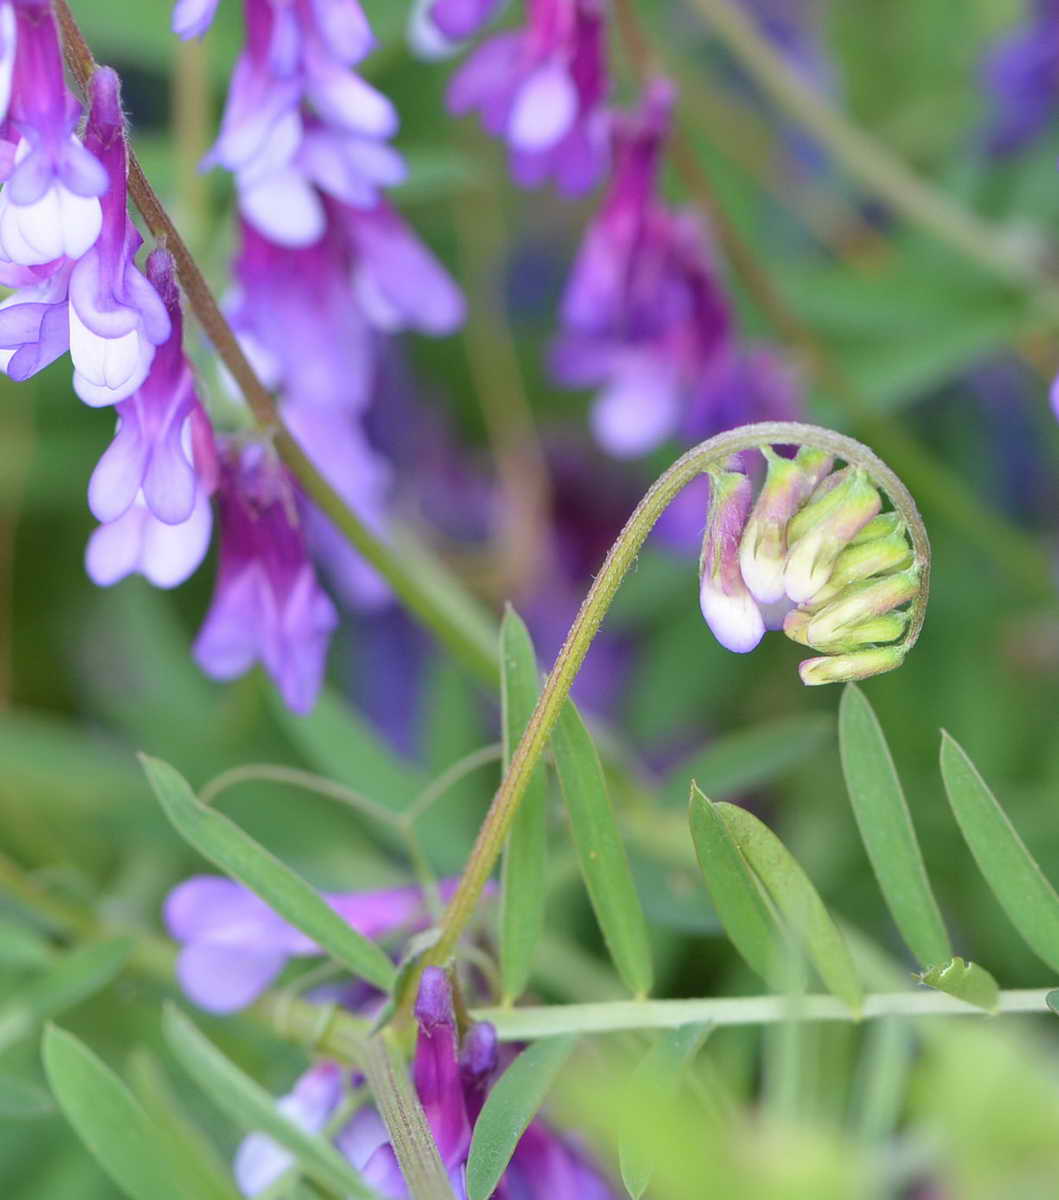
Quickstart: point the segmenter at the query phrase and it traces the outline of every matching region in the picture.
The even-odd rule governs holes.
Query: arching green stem
[[[830,452],[852,465],[862,467],[893,504],[906,523],[912,542],[915,565],[920,573],[921,587],[913,603],[905,645],[907,650],[915,643],[924,619],[929,583],[930,549],[926,531],[911,494],[897,476],[874,453],[852,438],[814,426],[790,422],[768,422],[741,427],[704,441],[677,460],[644,495],[611,548],[572,625],[481,828],[457,890],[446,913],[439,939],[425,959],[439,964],[449,959],[497,860],[527,782],[542,753],[583,660],[624,576],[632,565],[651,529],[674,497],[695,478],[724,464],[732,454],[771,445],[806,446]]]

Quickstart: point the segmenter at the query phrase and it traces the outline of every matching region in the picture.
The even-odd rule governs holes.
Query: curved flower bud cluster
[[[904,521],[896,511],[881,512],[884,499],[864,468],[852,464],[835,470],[832,454],[805,446],[791,459],[765,447],[766,474],[755,500],[750,476],[738,467],[710,473],[711,499],[700,565],[700,603],[705,620],[721,644],[741,654],[755,648],[767,628],[782,629],[789,638],[822,654],[799,665],[803,683],[814,684],[864,678],[899,666],[906,652],[912,605],[920,591],[921,573]]]
[[[646,453],[674,434],[696,441],[720,430],[755,420],[790,418],[798,406],[796,385],[766,352],[738,344],[727,299],[703,228],[692,212],[672,210],[658,194],[658,170],[669,128],[675,90],[660,80],[649,89],[639,113],[614,119],[614,172],[600,212],[589,226],[566,287],[561,308],[562,331],[551,352],[553,374],[566,386],[599,388],[590,419],[598,443],[615,456],[630,457]]]
[[[467,1197],[465,1173],[473,1128],[489,1092],[505,1063],[494,1028],[486,1022],[472,1025],[460,1040],[450,984],[443,970],[430,966],[423,973],[415,1009],[418,1033],[411,1071],[413,1083],[456,1197]],[[287,1118],[308,1131],[326,1134],[376,1194],[397,1200],[409,1194],[385,1126],[371,1102],[355,1105],[353,1115],[341,1121],[343,1105],[363,1083],[348,1077],[336,1063],[322,1061],[307,1071],[276,1105]],[[616,1200],[616,1192],[587,1157],[537,1116],[522,1134],[494,1194],[500,1200]],[[238,1146],[234,1166],[236,1182],[244,1196],[256,1196],[268,1190],[293,1163],[292,1155],[263,1133],[252,1133]]]

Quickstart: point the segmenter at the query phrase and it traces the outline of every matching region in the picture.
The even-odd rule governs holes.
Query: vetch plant
[[[463,584],[502,599],[506,578],[446,544],[447,568],[409,534],[401,511],[444,501],[403,480],[396,335],[448,338],[468,319],[461,287],[400,211],[393,191],[423,169],[393,146],[399,108],[359,0],[245,0],[220,129],[202,164],[232,174],[236,209],[232,285],[219,303],[132,150],[117,72],[97,64],[67,0],[0,0],[0,364],[15,382],[71,353],[74,392],[90,408],[113,408],[114,433],[88,482],[90,579],[105,588],[137,573],[171,589],[199,568],[218,529],[215,586],[189,655],[174,651],[150,591],[104,594],[103,610],[127,615],[136,656],[99,637],[107,668],[79,684],[106,699],[98,729],[66,759],[49,722],[13,727],[12,856],[0,855],[0,1116],[54,1113],[56,1105],[112,1182],[132,1199],[699,1200],[704,1194],[821,1197],[946,1188],[956,1175],[938,1140],[920,1135],[914,1105],[942,1131],[965,1093],[1019,1114],[1020,1147],[1055,1083],[1029,1084],[1034,1053],[990,1040],[974,1017],[1059,1011],[1059,988],[1007,986],[1020,953],[1059,971],[1059,896],[1026,843],[1045,840],[1022,806],[1010,817],[960,744],[941,734],[940,782],[900,770],[889,745],[898,729],[920,734],[926,705],[888,705],[881,720],[858,682],[896,670],[915,648],[926,623],[932,546],[908,486],[871,448],[851,436],[798,420],[812,396],[802,383],[842,374],[785,304],[708,184],[691,188],[703,212],[670,200],[667,172],[698,179],[692,128],[634,0],[529,0],[489,31],[447,82],[452,116],[477,111],[521,189],[553,182],[565,198],[603,186],[560,298],[551,377],[594,393],[583,426],[627,482],[649,454],[657,471],[618,534],[599,538],[598,569],[546,675],[517,594],[496,624]],[[892,205],[1011,280],[1054,293],[981,225],[849,132],[821,85],[824,39],[802,9],[689,0],[745,72],[791,103],[784,113],[865,178],[883,171]],[[647,613],[667,633],[667,670],[638,677],[625,699],[657,708],[665,739],[571,700],[572,688],[605,620],[633,640]],[[977,891],[968,870],[957,921],[927,787],[947,797],[959,853],[967,851],[1018,938],[1009,958],[978,962]],[[414,45],[437,58],[456,53],[503,15],[495,0],[422,0],[411,17]],[[690,752],[669,695],[706,674],[722,705],[764,718]],[[341,695],[358,669],[421,738],[419,760],[405,762]],[[699,506],[698,613],[693,566],[685,557],[660,573],[648,539],[676,499]],[[523,297],[516,281],[493,317],[495,338],[467,337],[469,375],[521,384],[504,324]],[[407,616],[432,632],[486,690],[466,699],[464,679],[432,659],[416,702],[391,683],[417,649]],[[976,526],[978,508],[925,454],[901,454],[932,501],[929,511]],[[748,662],[771,630],[811,653],[797,668],[803,684],[843,683],[835,720],[826,710],[775,716],[786,696],[827,703],[803,690],[780,638]],[[199,64],[220,0],[177,0],[171,17],[185,64]],[[107,886],[56,868],[57,838],[86,828]],[[796,346],[797,368],[744,338],[748,298]],[[97,733],[124,721],[167,825],[144,819],[144,779]],[[213,709],[211,680],[268,674],[272,708],[238,687]],[[490,443],[548,463],[529,420]],[[49,805],[105,761],[91,795],[59,812]],[[805,775],[784,807],[759,792],[796,767]],[[362,614],[327,683],[328,654],[345,614]],[[42,1079],[26,1080],[18,1045],[41,1034]],[[871,898],[855,916],[840,891],[844,874]],[[887,432],[869,401],[846,410],[866,428]],[[540,574],[568,552],[557,519]],[[391,622],[387,649],[372,659],[372,622]],[[87,1010],[106,987],[105,1021],[92,1035]],[[180,1010],[188,1002],[212,1016],[208,1036]],[[845,788],[853,821],[836,819],[834,781]],[[185,303],[206,343],[186,346]],[[623,112],[610,106],[627,83],[639,98]],[[935,643],[954,636],[952,595]],[[725,1029],[761,1026],[760,1046]],[[20,823],[23,790],[42,815]],[[47,871],[19,864],[41,845]]]

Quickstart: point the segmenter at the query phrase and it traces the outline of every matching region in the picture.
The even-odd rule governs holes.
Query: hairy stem
[[[370,530],[324,477],[286,429],[273,397],[254,371],[185,242],[147,178],[131,146],[128,150],[128,190],[148,229],[172,257],[189,306],[239,388],[261,432],[272,436],[277,453],[297,478],[304,492],[335,524],[352,545],[383,576],[402,603],[484,681],[492,685],[498,677],[497,651],[490,626],[464,597],[454,603],[448,591],[425,587],[422,575],[406,565],[402,557]],[[84,92],[98,66],[66,0],[53,0],[68,67]]]
[[[916,504],[899,478],[872,452],[851,438],[818,427],[792,422],[769,422],[746,426],[716,436],[691,449],[658,478],[640,502],[610,550],[573,623],[483,823],[460,882],[447,911],[439,939],[424,961],[443,964],[450,956],[493,869],[527,783],[546,744],[582,662],[624,576],[631,567],[646,538],[666,507],[687,484],[711,468],[721,466],[732,454],[769,445],[800,445],[825,450],[867,471],[874,483],[888,495],[909,529],[921,584],[910,617],[906,648],[913,646],[922,626],[929,587],[930,547]]]

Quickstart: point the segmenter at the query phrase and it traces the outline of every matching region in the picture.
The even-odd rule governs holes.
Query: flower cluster
[[[921,573],[903,519],[894,511],[882,512],[882,497],[863,469],[852,465],[835,470],[832,455],[805,447],[790,459],[766,447],[767,473],[755,501],[750,476],[738,468],[711,473],[710,507],[700,563],[700,599],[703,616],[720,643],[740,654],[754,649],[768,628],[782,628],[789,638],[825,655],[804,661],[799,668],[803,683],[814,684],[860,679],[898,667],[908,649],[903,639],[910,622],[909,606],[920,591]]]
[[[669,84],[659,81],[650,88],[638,114],[614,119],[614,173],[602,209],[589,228],[567,284],[561,308],[562,331],[552,351],[552,369],[558,380],[570,386],[599,388],[592,412],[592,428],[601,446],[613,455],[628,457],[645,453],[676,433],[691,441],[750,420],[791,417],[797,407],[796,384],[765,349],[741,346],[734,335],[731,314],[704,231],[692,212],[671,210],[657,194],[659,161],[669,128],[674,92]]]
[[[473,1024],[460,1042],[453,1006],[451,987],[443,970],[428,967],[423,974],[416,1006],[418,1035],[412,1069],[413,1082],[456,1196],[466,1198],[465,1171],[472,1130],[502,1061],[494,1028],[486,1023]],[[332,1143],[380,1196],[403,1198],[408,1192],[384,1123],[357,1083],[336,1063],[324,1061],[311,1068],[277,1104],[286,1117],[312,1133],[328,1130]],[[527,1127],[495,1192],[497,1200],[613,1200],[616,1193],[587,1157],[538,1118]],[[269,1189],[294,1162],[293,1157],[264,1133],[251,1133],[239,1146],[234,1165],[237,1184],[244,1195],[255,1196]],[[343,1122],[341,1113],[354,1109]]]
[[[385,199],[382,190],[405,179],[404,159],[387,143],[399,123],[393,105],[352,70],[374,47],[374,38],[358,0],[245,0],[246,46],[235,68],[218,140],[205,161],[234,172],[240,209],[240,248],[233,266],[235,287],[226,304],[234,330],[265,384],[280,394],[284,421],[324,476],[369,527],[379,531],[385,523],[392,470],[365,433],[363,418],[372,394],[383,336],[407,329],[444,337],[464,321],[464,298],[446,272]],[[358,609],[373,609],[389,601],[385,583],[342,539],[330,521],[295,491],[288,479],[259,452],[251,464],[243,451],[233,454],[228,479],[255,479],[250,491],[221,509],[232,517],[233,531],[223,539],[218,599],[196,648],[200,664],[217,677],[228,678],[260,659],[277,678],[287,699],[300,712],[312,705],[335,614],[318,587],[308,553],[325,564],[339,598]],[[218,1],[180,0],[173,13],[174,30],[183,37],[202,35],[212,21]],[[278,617],[238,644],[234,632],[247,621],[266,585]],[[292,554],[287,565],[260,556],[276,529]],[[267,512],[269,530],[254,525]],[[244,586],[227,594],[236,577]]]

